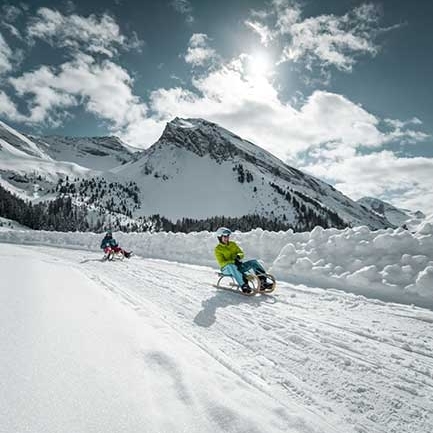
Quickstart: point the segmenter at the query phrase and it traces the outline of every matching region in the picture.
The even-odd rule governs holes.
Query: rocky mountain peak
[[[181,119],[177,117],[170,122],[166,126],[161,137],[158,141],[161,145],[170,144],[188,150],[200,156],[208,154],[218,162],[233,158],[244,153],[254,153],[253,144],[246,141],[229,131],[214,123],[198,118]],[[251,146],[250,152],[245,149],[246,142]],[[242,143],[242,147],[235,144]]]

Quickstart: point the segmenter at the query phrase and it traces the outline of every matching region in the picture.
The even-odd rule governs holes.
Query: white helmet
[[[216,231],[216,235],[219,239],[222,236],[228,236],[232,233],[231,230],[225,227],[221,227]]]

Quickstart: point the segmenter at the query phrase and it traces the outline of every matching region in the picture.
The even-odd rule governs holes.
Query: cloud
[[[144,124],[147,120],[147,106],[133,92],[134,81],[126,70],[113,60],[117,52],[139,47],[140,42],[134,33],[129,39],[122,35],[119,27],[113,18],[106,14],[99,17],[92,15],[85,17],[77,15],[64,15],[58,11],[46,8],[40,8],[27,27],[27,42],[36,43],[39,39],[47,42],[55,48],[63,48],[63,55],[70,59],[57,66],[43,65],[16,76],[10,76],[3,80],[4,87],[0,94],[1,114],[8,119],[34,125],[41,124],[59,126],[70,113],[70,108],[79,107],[106,122],[109,129],[127,134],[129,130],[135,131],[134,124]],[[12,69],[11,58],[19,54],[19,49],[14,55],[0,33],[0,73],[10,73]],[[17,106],[6,92],[6,86],[14,90],[14,100],[20,100],[20,112]]]
[[[7,30],[14,36],[18,39],[21,40],[23,39],[20,32],[19,31],[16,27],[11,24],[5,22],[1,22],[1,26]]]
[[[16,6],[8,4],[2,6],[1,11],[2,9],[2,20],[9,22],[15,22],[22,12],[22,10]]]
[[[214,49],[210,48],[208,45],[208,41],[209,39],[207,35],[201,33],[197,34],[197,33],[191,36],[185,57],[184,57],[186,62],[195,66],[202,66],[207,63],[212,59],[216,57],[216,53]]]
[[[260,36],[261,43],[266,47],[267,47],[274,38],[274,32],[273,32],[265,25],[257,21],[252,21],[248,20],[244,23]]]
[[[380,10],[378,6],[371,4],[364,4],[341,16],[331,15],[323,15],[301,19],[301,7],[298,2],[289,0],[274,0],[271,4],[271,8],[261,15],[262,19],[255,13],[255,21],[247,20],[246,25],[260,35],[261,41],[265,46],[274,39],[282,46],[280,63],[290,61],[303,64],[309,69],[317,68],[325,74],[326,70],[331,66],[342,71],[350,72],[358,56],[367,55],[375,56],[379,50],[374,41],[377,35],[391,29],[379,29],[378,24],[380,16]],[[272,23],[263,23],[271,19]]]
[[[256,76],[248,74],[246,59],[244,55],[218,68],[192,79],[193,91],[180,87],[154,91],[151,96],[150,107],[162,119],[169,119],[175,116],[204,117],[219,123],[240,135],[255,142],[281,158],[292,158],[302,152],[322,146],[333,148],[341,146],[354,148],[363,147],[377,148],[394,140],[408,139],[419,141],[425,140],[428,136],[408,128],[402,129],[390,125],[385,129],[381,128],[381,119],[339,94],[322,91],[315,91],[296,109],[289,103],[281,102],[276,88],[266,76]]]
[[[26,73],[17,78],[10,78],[10,82],[19,96],[26,96],[30,98],[29,109],[30,114],[25,120],[30,123],[49,122],[57,125],[59,121],[59,114],[65,109],[79,104],[86,110],[107,121],[115,128],[121,128],[138,121],[145,117],[147,108],[131,91],[133,80],[123,68],[108,60],[101,63],[96,62],[91,56],[80,54],[74,60],[64,63],[58,68],[42,66],[38,70]]]
[[[25,118],[25,117],[20,114],[17,109],[16,106],[6,93],[5,95],[5,93],[1,90],[0,91],[0,115],[5,117],[14,121],[20,122],[26,119]]]
[[[397,206],[414,210],[421,209],[433,213],[433,182],[431,174],[433,170],[433,158],[418,157],[410,158],[397,157],[392,151],[381,151],[370,154],[362,155],[353,152],[341,159],[335,159],[335,155],[323,153],[320,162],[301,167],[301,169],[335,185],[338,190],[355,199],[359,199],[363,196],[374,196],[390,202]]]
[[[273,0],[272,5],[274,14],[276,15],[276,28],[278,33],[283,34],[291,34],[291,26],[298,22],[301,16],[301,8],[299,4],[295,1],[285,0]]]
[[[377,52],[377,49],[373,42],[369,33],[364,31],[358,32],[358,23],[352,23],[348,15],[338,18],[334,16],[323,15],[315,18],[310,18],[298,23],[292,25],[290,31],[292,38],[292,42],[283,49],[282,60],[302,61],[311,66],[316,60],[321,66],[331,65],[340,70],[351,71],[352,67],[355,62],[355,55],[362,54],[370,54],[374,56]]]
[[[26,73],[17,78],[10,78],[9,81],[16,91],[16,95],[22,98],[28,97],[29,101],[29,116],[22,115],[23,121],[27,123],[40,123],[45,122],[56,126],[60,124],[60,117],[63,110],[69,107],[77,105],[78,101],[72,96],[61,90],[56,87],[56,76],[54,72],[54,68],[44,66],[35,71]],[[58,114],[51,115],[50,111],[56,109]]]
[[[30,41],[34,41],[38,39],[44,40],[54,47],[59,48],[69,48],[73,50],[96,54],[102,54],[111,58],[118,53],[119,48],[125,49],[138,48],[142,42],[135,36],[131,41],[122,34],[119,27],[114,18],[105,13],[99,18],[93,14],[87,17],[80,16],[75,14],[65,15],[55,10],[43,7],[37,11],[37,16],[33,18],[27,30],[27,34]]]
[[[185,21],[189,24],[193,23],[194,21],[194,17],[192,13],[193,12],[193,8],[191,4],[188,0],[172,0],[171,5],[176,11],[185,16]]]
[[[22,15],[23,11],[19,8],[13,5],[4,5],[1,9],[2,18],[0,22],[0,25],[13,35],[15,37],[20,40],[22,39],[21,33],[14,24],[21,15]]]
[[[12,65],[11,61],[12,57],[12,51],[11,49],[4,39],[1,33],[0,34],[0,75],[2,75],[12,70]]]

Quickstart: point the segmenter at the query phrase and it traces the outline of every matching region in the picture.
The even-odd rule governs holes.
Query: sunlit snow
[[[0,424],[6,432],[58,433],[83,432],[131,433],[248,432],[426,433],[433,430],[433,304],[433,228],[430,217],[414,234],[403,230],[381,230],[373,232],[363,227],[341,231],[317,229],[310,233],[252,231],[232,235],[250,257],[258,257],[279,280],[277,289],[273,294],[250,297],[215,289],[217,267],[212,254],[216,241],[213,233],[174,234],[170,233],[114,233],[121,245],[136,252],[130,260],[103,262],[99,245],[102,235],[91,233],[59,233],[1,229],[0,234],[0,335],[2,358],[0,365]]]

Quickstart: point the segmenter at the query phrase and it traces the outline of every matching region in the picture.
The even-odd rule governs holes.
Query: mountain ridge
[[[366,225],[374,229],[392,226],[383,216],[369,210],[345,196],[330,185],[286,164],[265,150],[216,124],[203,119],[184,119],[177,117],[167,124],[159,140],[147,149],[136,152],[116,137],[51,137],[23,136],[9,127],[7,131],[31,149],[13,160],[0,149],[0,170],[3,175],[2,184],[18,189],[23,185],[12,181],[15,171],[28,176],[28,189],[37,188],[37,174],[47,176],[52,185],[68,179],[60,188],[51,189],[51,194],[71,194],[77,205],[101,206],[99,213],[104,209],[128,209],[128,218],[144,218],[149,215],[160,215],[172,221],[186,218],[204,220],[218,216],[236,218],[255,216],[300,230],[309,230],[316,225],[342,227],[349,225]],[[97,190],[88,189],[88,184],[80,186],[80,179],[102,178],[107,182],[96,181],[89,182]],[[133,209],[128,208],[128,202],[121,198],[130,187],[129,195],[134,197]],[[47,185],[38,190],[39,199],[49,198]],[[109,188],[108,184],[115,185],[119,188],[117,193]],[[2,156],[8,162],[9,172],[2,163]],[[37,150],[41,153],[39,157],[33,153]],[[14,145],[8,144],[11,149],[15,149]],[[26,147],[20,142],[21,149]],[[50,164],[42,170],[44,164]]]

